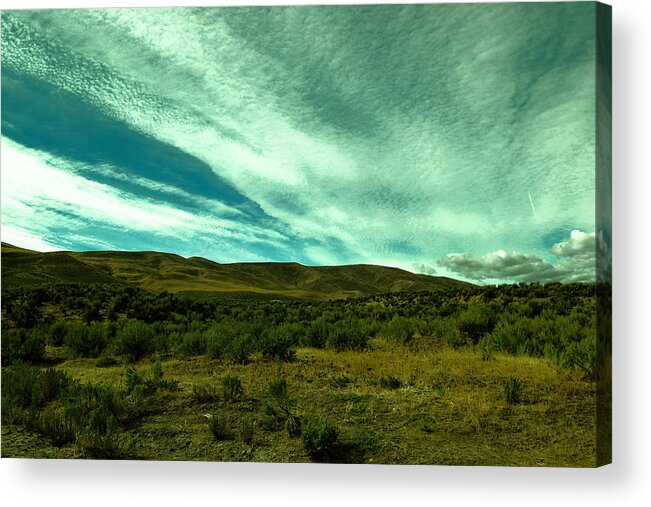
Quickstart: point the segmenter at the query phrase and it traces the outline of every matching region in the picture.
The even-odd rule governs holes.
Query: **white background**
[[[396,505],[550,506],[578,506],[651,505],[651,421],[650,415],[651,389],[646,367],[651,366],[650,293],[648,236],[650,212],[649,180],[651,140],[648,122],[651,85],[649,68],[651,23],[649,0],[613,0],[613,96],[614,342],[614,464],[597,470],[394,466],[193,463],[18,460],[0,459],[0,500],[6,505],[80,505],[107,506],[140,504],[157,506],[206,505]],[[87,7],[214,5],[234,5],[238,2],[188,0],[112,1],[22,1],[0,0],[0,8]],[[252,1],[242,3],[262,5],[278,4],[349,3],[339,2]]]

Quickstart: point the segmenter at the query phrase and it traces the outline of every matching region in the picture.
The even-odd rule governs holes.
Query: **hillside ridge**
[[[455,279],[414,273],[395,267],[367,264],[323,266],[306,266],[296,262],[254,262],[220,263],[196,256],[186,258],[177,254],[151,251],[88,251],[84,252],[60,251],[43,253],[25,249],[2,242],[2,286],[10,287],[58,282],[129,283],[149,290],[182,293],[245,293],[274,295],[305,299],[330,299],[365,296],[387,292],[408,292],[472,285]]]

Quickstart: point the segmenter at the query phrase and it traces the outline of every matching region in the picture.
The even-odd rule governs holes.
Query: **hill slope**
[[[116,251],[39,253],[2,244],[2,282],[5,287],[54,281],[126,282],[154,291],[220,293],[254,293],[314,299],[324,299],[361,296],[387,292],[427,290],[469,284],[448,278],[416,274],[396,268],[370,265],[324,266],[311,267],[295,263],[246,263],[222,264],[197,257],[186,258],[173,254],[153,252],[122,252]]]

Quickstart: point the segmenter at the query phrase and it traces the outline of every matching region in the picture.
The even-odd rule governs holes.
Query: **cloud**
[[[536,255],[517,252],[507,252],[500,250],[477,258],[471,253],[454,253],[446,255],[438,261],[439,266],[446,268],[455,273],[471,280],[484,281],[507,281],[540,282],[557,281],[568,282],[591,281],[595,280],[597,237],[595,233],[587,233],[577,230],[572,230],[568,240],[554,244],[549,251],[557,257],[558,262],[553,263]]]
[[[280,232],[257,227],[219,216],[224,210],[223,205],[216,205],[211,213],[197,214],[188,212],[161,201],[143,198],[85,178],[75,172],[74,163],[36,151],[27,149],[7,139],[2,139],[2,198],[3,230],[11,231],[13,237],[37,238],[51,247],[66,247],[83,236],[75,232],[83,229],[100,231],[106,227],[123,236],[144,235],[158,237],[160,241],[178,241],[175,251],[199,237],[211,245],[220,245],[224,259],[238,260],[247,257],[251,260],[264,260],[263,256],[254,256],[242,248],[247,244],[280,244],[284,238]],[[94,237],[86,232],[87,240],[80,243],[93,247],[115,244]],[[162,189],[164,194],[175,193],[175,189]],[[57,230],[60,234],[57,239],[52,238]],[[6,228],[5,221],[11,226]]]
[[[82,236],[123,247],[135,246],[131,236],[116,237],[116,226],[151,237],[150,242],[180,240],[186,250],[205,251],[217,260],[262,258],[309,263],[371,263],[412,267],[454,251],[491,251],[528,252],[543,259],[549,253],[540,248],[539,236],[560,227],[594,230],[594,49],[590,5],[521,6],[513,4],[443,5],[186,9],[111,9],[3,12],[3,134],[29,147],[38,125],[57,124],[58,142],[38,148],[67,160],[58,170],[87,180],[61,178],[74,190],[81,185],[86,196],[99,197],[90,207],[96,220],[106,225]],[[71,224],[73,219],[88,225],[83,208],[47,191],[49,205],[37,196],[45,190],[37,186],[30,191],[25,189],[3,221],[27,227],[25,205],[47,218],[51,235],[63,237],[52,212],[60,205],[58,220]],[[143,146],[185,155],[158,173],[159,159],[144,171],[150,153],[124,168],[122,152],[141,153]],[[129,136],[102,137],[103,128],[87,129],[76,119],[82,106]],[[249,207],[242,210],[206,191],[226,188]],[[78,169],[72,160],[85,161],[100,150],[103,158],[96,167]],[[43,110],[64,96],[72,111],[55,110],[47,119]],[[20,112],[17,97],[30,86],[34,100],[24,100]],[[13,131],[4,118],[31,118]],[[211,234],[221,237],[220,247],[205,247]],[[136,135],[153,142],[124,146]],[[57,151],[69,139],[68,154]],[[529,195],[536,205],[536,216],[532,215]],[[56,136],[42,135],[43,143]]]

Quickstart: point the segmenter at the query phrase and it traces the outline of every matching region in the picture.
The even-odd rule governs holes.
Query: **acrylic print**
[[[2,12],[2,457],[43,458],[592,467],[610,462],[610,7],[591,2],[539,3],[107,9],[14,10]]]

